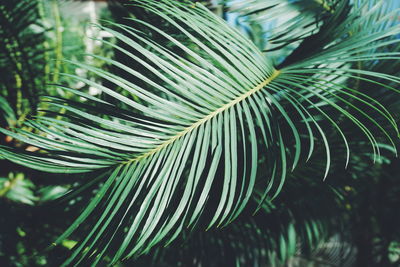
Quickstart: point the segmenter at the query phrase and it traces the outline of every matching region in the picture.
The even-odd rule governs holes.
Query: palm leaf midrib
[[[280,75],[281,70],[274,69],[271,75],[262,82],[250,90],[234,99],[221,107],[212,112],[203,118],[199,120],[175,135],[168,139],[163,142],[154,148],[130,160],[124,162],[125,165],[130,163],[139,161],[152,155],[156,153],[192,131],[197,128],[201,125],[210,120],[219,114],[241,102],[252,95],[264,88]]]

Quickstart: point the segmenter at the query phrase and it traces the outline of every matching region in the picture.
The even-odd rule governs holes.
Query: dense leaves
[[[0,156],[20,165],[44,172],[85,174],[78,189],[70,197],[95,188],[95,194],[77,218],[55,243],[60,244],[77,230],[85,232],[64,265],[89,263],[96,264],[107,256],[111,265],[124,258],[138,257],[160,243],[169,244],[188,229],[207,229],[226,226],[235,221],[250,203],[256,202],[252,210],[265,209],[264,205],[279,196],[289,172],[308,160],[324,159],[323,168],[319,168],[321,177],[327,177],[332,166],[331,153],[342,159],[342,166],[348,166],[354,145],[353,132],[364,135],[364,146],[370,145],[374,161],[380,159],[383,139],[395,152],[398,132],[396,118],[363,86],[378,87],[394,93],[400,80],[395,74],[382,73],[378,65],[398,59],[399,53],[387,47],[397,47],[400,30],[393,18],[399,11],[389,11],[391,6],[368,1],[341,1],[321,6],[314,2],[311,9],[301,5],[296,14],[304,9],[311,11],[303,16],[295,16],[282,24],[270,40],[277,49],[301,41],[279,65],[275,65],[276,58],[264,54],[249,40],[199,3],[149,0],[131,2],[135,7],[156,17],[169,27],[158,28],[144,19],[130,18],[126,24],[108,23],[94,26],[112,36],[115,41],[103,39],[97,41],[129,58],[124,63],[98,55],[91,55],[94,59],[103,61],[125,75],[117,75],[105,69],[81,62],[66,60],[68,64],[92,73],[98,80],[66,73],[63,77],[99,90],[112,101],[61,85],[59,89],[79,97],[81,102],[52,96],[42,97],[47,107],[43,114],[26,121],[25,125],[41,133],[35,134],[23,129],[0,129],[1,133],[41,149],[38,153],[23,152],[4,146],[0,147]],[[263,240],[277,232],[270,249],[283,260],[295,254],[294,227],[290,221],[283,232],[267,229]],[[281,1],[260,7],[250,1],[251,10],[246,15],[281,11],[290,5]],[[305,237],[317,223],[312,221],[297,225]],[[314,8],[325,10],[319,18]],[[246,226],[239,223],[237,229]]]

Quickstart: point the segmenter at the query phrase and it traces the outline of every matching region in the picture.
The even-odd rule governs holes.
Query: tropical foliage
[[[63,266],[78,265],[119,264],[121,260],[131,260],[144,266],[164,264],[174,266],[268,266],[320,264],[342,266],[395,263],[399,235],[386,233],[390,229],[396,231],[395,223],[387,225],[387,215],[364,198],[378,199],[392,213],[398,203],[395,156],[398,144],[399,24],[395,1],[257,1],[223,1],[224,10],[236,16],[236,29],[200,3],[187,1],[154,0],[131,0],[123,10],[129,15],[123,22],[110,20],[92,26],[108,38],[94,38],[107,53],[92,53],[89,59],[77,55],[49,65],[55,71],[49,91],[40,100],[40,110],[36,112],[39,83],[33,81],[27,86],[19,86],[17,78],[36,65],[36,58],[50,57],[35,44],[23,43],[22,53],[11,44],[5,44],[0,57],[9,57],[17,63],[7,76],[0,102],[7,123],[0,131],[7,138],[15,140],[15,145],[1,145],[0,157],[38,173],[51,173],[63,186],[42,186],[38,197],[33,192],[35,186],[20,173],[1,174],[9,178],[0,178],[0,197],[29,204],[64,206],[64,215],[76,214],[76,218],[67,220],[68,228],[52,243],[53,251],[61,247],[73,248],[64,258]],[[38,18],[24,12],[16,1],[1,5],[3,10],[11,10],[0,32],[8,41],[21,35],[31,41],[30,29],[39,24]],[[16,84],[31,105],[28,118],[18,109],[18,97],[12,95]],[[28,20],[10,34],[6,25],[20,17]],[[53,45],[46,41],[43,27],[35,32],[45,39],[35,38],[44,47]],[[60,59],[63,51],[56,40],[54,56]],[[15,115],[24,120],[23,127],[14,127]],[[18,65],[24,53],[34,58],[26,56],[23,65]],[[56,198],[63,203],[44,204]],[[59,13],[55,12],[55,24],[60,23]],[[354,229],[347,229],[347,222],[353,222]],[[13,68],[7,60],[3,68]],[[388,193],[381,199],[380,189]],[[38,54],[25,52],[34,48]],[[374,214],[374,221],[368,221],[370,214]]]

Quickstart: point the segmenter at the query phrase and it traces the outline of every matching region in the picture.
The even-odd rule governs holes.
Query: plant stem
[[[52,81],[53,83],[57,83],[59,79],[59,74],[61,65],[62,53],[62,46],[63,38],[61,29],[62,27],[61,19],[57,0],[53,0],[52,3],[52,8],[55,21],[56,39],[56,47],[55,51],[56,55],[55,67]]]

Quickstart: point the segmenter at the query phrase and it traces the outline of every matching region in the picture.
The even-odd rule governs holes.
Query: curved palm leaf
[[[113,24],[109,27],[99,26],[136,51],[131,52],[108,41],[101,42],[120,51],[147,71],[149,75],[108,58],[96,57],[124,71],[139,82],[135,83],[101,69],[77,62],[70,63],[91,72],[133,96],[128,97],[116,92],[112,87],[70,74],[63,75],[97,88],[130,108],[123,109],[80,91],[59,87],[87,99],[84,103],[51,97],[46,97],[54,112],[62,108],[68,112],[60,120],[49,116],[40,116],[26,124],[41,131],[41,136],[17,129],[13,132],[0,128],[1,132],[43,149],[39,154],[18,153],[6,147],[0,148],[0,155],[19,164],[42,171],[64,173],[81,173],[99,170],[105,175],[95,196],[77,219],[55,243],[60,242],[69,236],[87,221],[92,226],[64,265],[77,264],[89,258],[96,262],[115,248],[111,263],[145,253],[161,241],[168,243],[175,239],[185,227],[194,227],[198,223],[209,227],[226,225],[239,216],[251,197],[256,183],[265,183],[260,203],[267,197],[275,197],[282,189],[289,163],[294,169],[304,153],[309,159],[313,153],[314,141],[320,135],[326,149],[326,177],[330,164],[330,147],[324,129],[334,126],[347,145],[346,135],[332,116],[342,114],[356,125],[368,138],[375,152],[379,155],[379,146],[371,130],[363,123],[362,119],[374,125],[393,143],[391,136],[367,111],[371,110],[380,114],[397,130],[396,124],[389,112],[376,101],[346,85],[349,81],[362,75],[365,80],[374,83],[376,78],[395,83],[400,82],[398,77],[353,68],[352,62],[373,60],[398,59],[398,52],[376,53],[377,48],[399,42],[386,39],[400,32],[398,27],[388,24],[388,17],[377,18],[373,12],[364,16],[358,16],[364,7],[355,7],[350,14],[344,9],[345,5],[339,5],[334,16],[326,22],[325,33],[316,37],[318,46],[314,53],[292,57],[278,69],[247,39],[199,4],[149,0],[132,2],[169,23],[185,37],[184,41],[167,32],[141,20],[131,19],[138,27]],[[268,173],[260,173],[257,166],[263,157],[266,161]],[[368,29],[359,26],[372,21],[374,25]],[[166,49],[165,43],[172,44],[174,49]],[[306,137],[300,134],[302,128],[306,129]],[[304,142],[309,148],[303,152]]]
[[[294,266],[306,266],[304,262],[324,261],[335,266],[353,266],[345,263],[355,261],[354,253],[345,253],[352,245],[344,242],[345,236],[339,235],[335,236],[336,233],[345,233],[346,226],[338,218],[338,214],[342,214],[341,206],[344,206],[345,202],[340,194],[332,190],[321,181],[310,183],[309,179],[289,179],[279,199],[274,202],[264,202],[261,211],[254,216],[244,216],[223,229],[215,229],[205,232],[198,231],[194,232],[183,231],[182,239],[167,248],[159,247],[152,253],[134,261],[137,266],[272,266],[286,266],[290,264]],[[256,194],[249,206],[258,205],[260,194]],[[315,174],[308,167],[310,176]],[[308,195],[314,195],[313,199],[309,199]],[[314,205],[317,199],[319,205]],[[296,201],[289,201],[296,198]]]
[[[234,1],[226,0],[230,12],[239,13],[239,20],[251,24],[258,23],[263,28],[263,33],[266,37],[268,41],[264,50],[269,51],[278,50],[288,46],[295,47],[303,40],[307,37],[316,33],[325,19],[332,15],[334,8],[338,1],[312,0],[313,1],[301,0],[275,0],[271,1],[253,0],[246,0]]]

